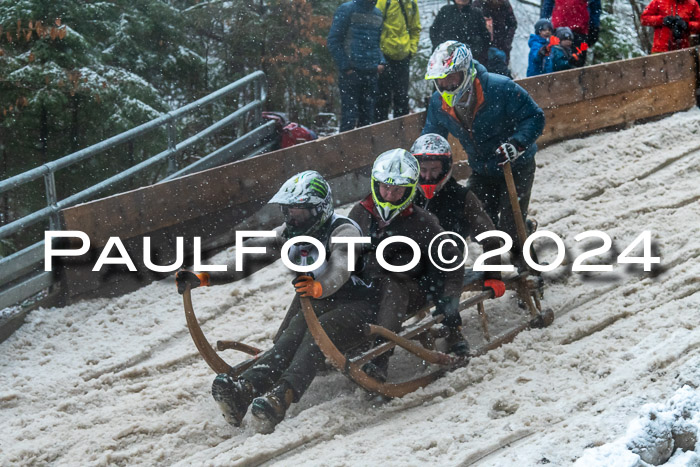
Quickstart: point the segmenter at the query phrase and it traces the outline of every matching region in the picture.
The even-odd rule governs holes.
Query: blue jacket
[[[559,45],[557,45],[552,47],[549,60],[545,64],[545,73],[568,70],[575,68],[570,62],[572,55],[570,50],[566,50]]]
[[[549,56],[538,55],[539,50],[544,46],[549,45],[549,40],[535,34],[531,34],[528,43],[530,50],[528,57],[528,66],[526,76],[529,77],[544,74],[550,60]]]
[[[338,69],[341,73],[351,69],[362,71],[376,70],[378,65],[386,62],[380,49],[380,38],[382,29],[383,17],[381,11],[375,7],[375,0],[352,0],[340,5],[335,13],[327,41],[327,46],[335,62]]]
[[[544,113],[524,89],[509,78],[488,72],[476,61],[477,77],[474,84],[477,101],[477,107],[471,131],[464,128],[459,120],[452,113],[453,109],[443,105],[442,97],[437,91],[433,93],[428,108],[426,122],[421,134],[437,133],[445,137],[451,134],[460,141],[469,158],[469,164],[475,174],[503,178],[502,168],[498,164],[502,159],[494,151],[507,140],[526,150],[513,164],[514,169],[523,166],[534,158],[537,148],[535,141],[543,132],[545,121]]]

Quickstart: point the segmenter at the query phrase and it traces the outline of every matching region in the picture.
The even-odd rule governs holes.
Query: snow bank
[[[586,450],[574,465],[582,467],[586,466],[612,467],[648,465],[700,465],[700,456],[698,452],[698,434],[700,430],[700,391],[686,385],[677,391],[671,400],[666,403],[654,403],[645,405],[640,412],[640,416],[631,422],[624,437],[606,445]]]

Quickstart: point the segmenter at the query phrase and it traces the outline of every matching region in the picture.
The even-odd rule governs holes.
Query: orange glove
[[[297,293],[301,294],[301,297],[311,297],[317,299],[321,297],[323,292],[321,283],[315,280],[309,276],[303,275],[296,278],[293,282]]]
[[[497,298],[503,296],[505,292],[506,287],[503,281],[495,279],[489,279],[484,281],[484,289],[491,288],[494,292],[494,297],[492,298]]]
[[[210,286],[210,275],[205,272],[198,274],[182,269],[177,272],[175,277],[178,293],[183,294],[185,290],[188,283],[192,289],[202,286]]]

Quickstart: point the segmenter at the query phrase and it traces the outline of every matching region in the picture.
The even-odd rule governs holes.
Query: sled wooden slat
[[[262,350],[246,344],[240,342],[228,340],[218,340],[216,346],[218,351],[231,350],[235,350],[243,352],[254,356],[262,352]]]
[[[409,351],[429,363],[441,365],[447,365],[451,363],[453,359],[452,357],[444,353],[424,348],[423,346],[413,341],[396,334],[383,327],[369,324],[368,329],[368,334],[373,335],[377,335],[391,341],[397,345]]]

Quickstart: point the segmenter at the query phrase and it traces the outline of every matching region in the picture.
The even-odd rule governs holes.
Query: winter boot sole
[[[238,407],[235,400],[238,395],[235,384],[231,378],[227,375],[218,375],[212,385],[212,395],[219,407],[225,420],[234,427],[240,427],[241,424],[247,410],[247,404],[243,407]]]
[[[251,412],[254,418],[256,426],[256,431],[263,434],[267,434],[272,433],[277,425],[284,419],[284,415],[281,417],[277,414],[274,408],[269,404],[265,398],[255,398],[251,406]]]

